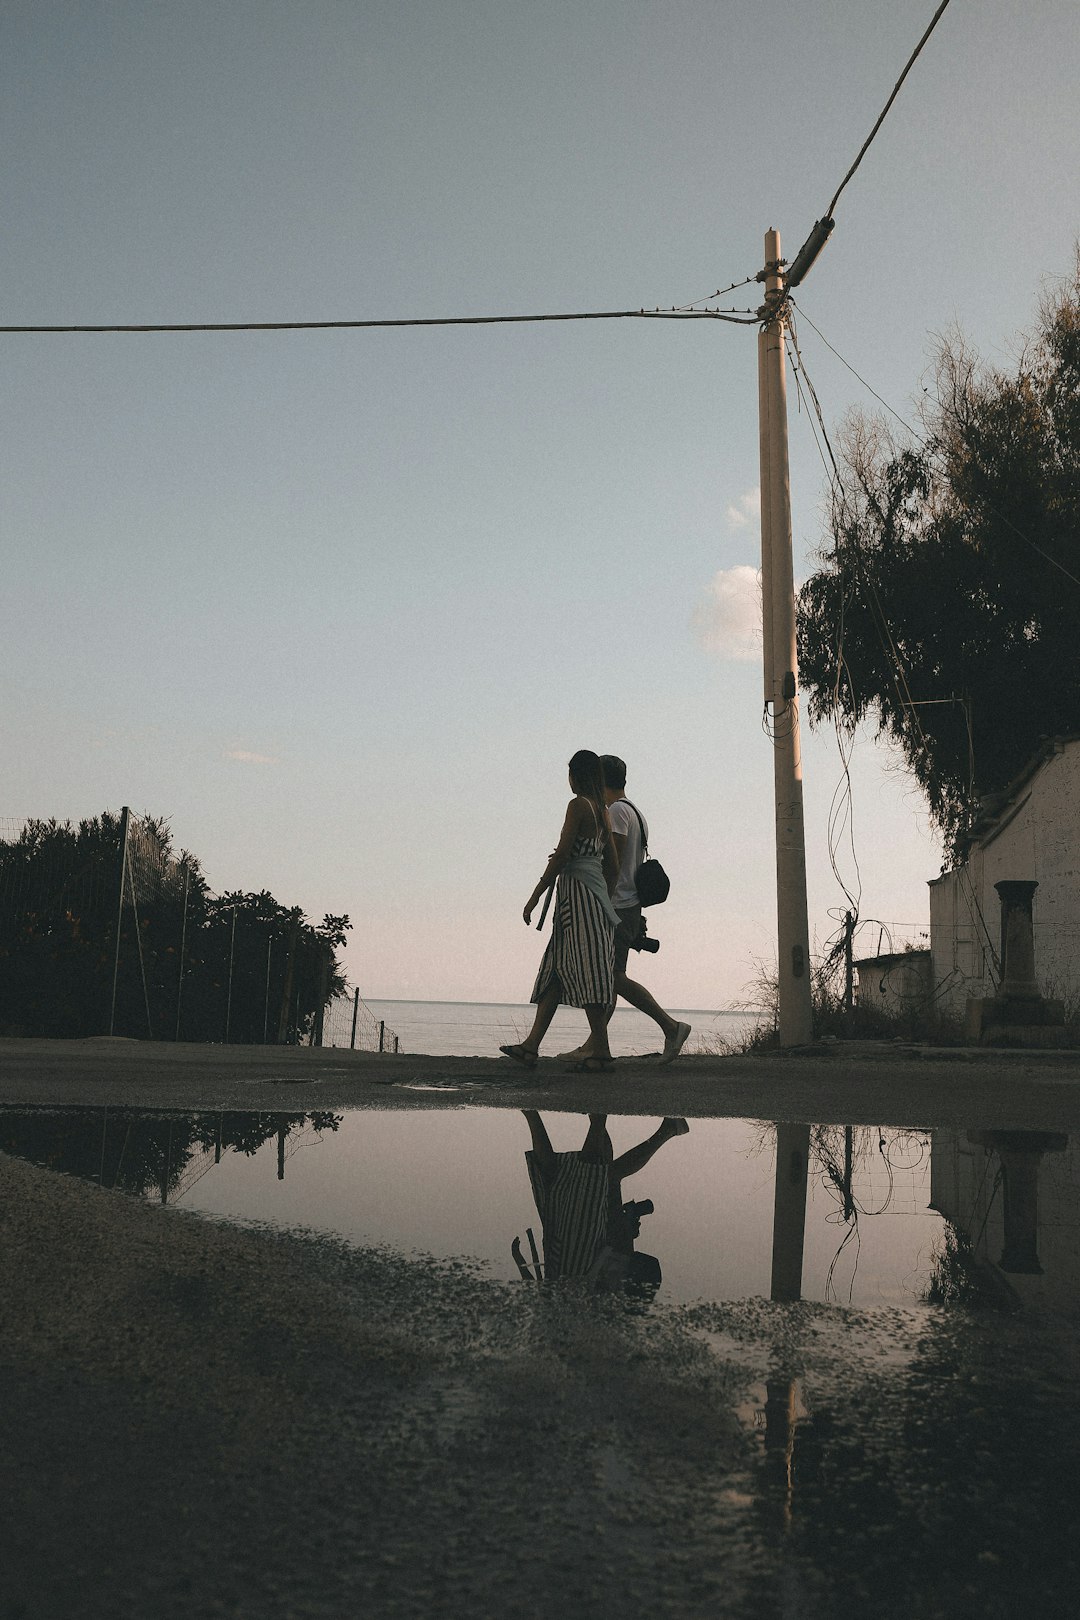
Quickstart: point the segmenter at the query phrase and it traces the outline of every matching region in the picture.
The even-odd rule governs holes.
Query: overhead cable
[[[305,321],[255,322],[151,323],[44,325],[0,325],[0,334],[72,334],[242,332],[463,326],[626,319],[713,319],[740,324],[757,324],[756,317],[747,317],[736,312],[711,309],[679,308],[637,309],[528,315]]]
[[[911,68],[927,42],[948,5],[950,0],[941,0],[941,3],[907,63],[874,125],[851,167],[841,182],[828,207],[825,218],[830,221],[840,195],[858,168],[866,152],[873,141]]]

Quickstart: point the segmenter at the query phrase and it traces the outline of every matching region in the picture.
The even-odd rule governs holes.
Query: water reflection
[[[1010,1308],[1039,1307],[1075,1315],[1080,1294],[1080,1165],[1065,1133],[991,1130],[933,1131],[931,1170],[931,1205],[947,1219],[948,1229],[931,1284],[931,1299],[945,1303],[981,1298]]]
[[[584,1115],[548,1112],[528,1136],[520,1112],[483,1108],[290,1114],[272,1111],[161,1113],[105,1108],[56,1111],[0,1107],[0,1149],[158,1201],[177,1202],[211,1215],[327,1231],[357,1243],[485,1262],[495,1277],[582,1275],[605,1255],[592,1280],[599,1288],[641,1287],[679,1301],[772,1296],[775,1300],[836,1299],[864,1305],[918,1303],[930,1287],[930,1256],[950,1227],[931,1210],[928,1135],[910,1130],[700,1119],[684,1134],[681,1123],[614,1116],[602,1124],[598,1158],[603,1172],[602,1242],[568,1268],[545,1226],[548,1201],[538,1163],[556,1146],[580,1157],[593,1127]],[[531,1174],[522,1175],[522,1149],[531,1152]],[[516,1233],[521,1239],[513,1261],[507,1249]],[[608,1158],[618,1186],[608,1186]]]
[[[327,1112],[299,1114],[214,1111],[194,1114],[151,1115],[106,1109],[60,1113],[48,1109],[0,1110],[0,1150],[46,1167],[167,1204],[184,1196],[207,1171],[220,1164],[226,1152],[252,1157],[270,1140],[277,1140],[278,1179],[284,1179],[286,1158],[307,1132],[337,1132],[342,1116]]]
[[[527,1229],[532,1265],[524,1259],[520,1238],[515,1238],[511,1251],[522,1279],[540,1280],[581,1279],[598,1291],[623,1291],[646,1298],[654,1296],[663,1278],[657,1258],[635,1249],[643,1215],[654,1213],[652,1200],[623,1201],[622,1182],[642,1170],[665,1143],[689,1132],[686,1120],[667,1117],[651,1135],[616,1158],[604,1115],[591,1115],[581,1149],[555,1152],[540,1113],[525,1110],[533,1147],[525,1155],[535,1205],[541,1222],[543,1261],[539,1257],[532,1228]]]

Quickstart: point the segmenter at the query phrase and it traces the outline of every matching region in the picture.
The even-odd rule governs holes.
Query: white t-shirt
[[[611,902],[617,911],[639,905],[635,879],[637,870],[642,860],[642,838],[638,816],[625,798],[614,802],[608,807],[613,833],[626,840],[616,886]],[[648,830],[646,821],[646,842]]]

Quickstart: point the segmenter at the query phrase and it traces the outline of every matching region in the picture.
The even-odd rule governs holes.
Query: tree
[[[285,908],[269,892],[211,895],[195,856],[173,852],[169,824],[161,817],[130,818],[126,861],[121,862],[121,817],[107,812],[77,824],[31,819],[13,840],[0,840],[0,1034],[65,1037],[101,1034],[112,1026],[116,1034],[144,1038],[253,1043],[280,1038],[294,1044],[313,1032],[322,1005],[346,988],[336,953],[351,926],[348,916],[325,916],[320,926],[309,923],[299,908]],[[124,875],[124,901],[119,903],[121,871]]]
[[[1080,281],[1080,254],[1072,277],[1045,300],[1012,371],[981,364],[958,335],[939,344],[934,390],[923,408],[925,437],[902,446],[881,418],[856,413],[845,423],[820,569],[803,586],[798,599],[799,660],[811,725],[830,718],[852,728],[868,714],[898,744],[953,855],[960,855],[981,799],[1003,790],[1046,737],[1080,727]]]

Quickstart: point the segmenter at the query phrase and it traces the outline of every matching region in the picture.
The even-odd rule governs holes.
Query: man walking
[[[665,1037],[660,1063],[670,1063],[677,1057],[691,1032],[691,1025],[671,1018],[644,986],[629,978],[626,972],[630,948],[641,932],[642,916],[636,888],[636,874],[648,836],[647,823],[625,796],[626,764],[616,756],[603,754],[601,760],[604,782],[604,794],[610,817],[619,864],[618,878],[611,901],[620,921],[615,936],[615,971],[614,986],[616,994],[654,1020]],[[567,1057],[582,1058],[589,1056],[587,1044]]]

